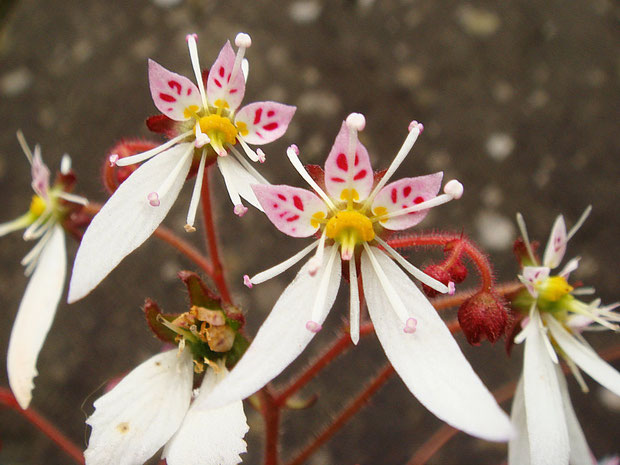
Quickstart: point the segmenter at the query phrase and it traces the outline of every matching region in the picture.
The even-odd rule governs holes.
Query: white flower
[[[33,380],[37,375],[36,362],[53,320],[64,286],[66,267],[65,234],[61,223],[68,213],[68,205],[62,201],[85,204],[87,200],[65,192],[62,177],[69,174],[71,164],[68,155],[64,156],[61,166],[61,181],[51,188],[49,184],[50,172],[42,160],[40,146],[36,146],[33,155],[20,132],[18,139],[31,165],[32,185],[35,194],[32,199],[29,211],[24,215],[11,222],[0,224],[0,237],[10,232],[25,228],[24,240],[39,240],[20,263],[26,267],[25,274],[31,277],[24,294],[12,329],[8,349],[7,364],[9,384],[20,406],[25,409],[29,406],[34,386]]]
[[[165,133],[175,135],[169,141],[151,150],[125,158],[111,157],[111,162],[123,166],[148,160],[125,180],[93,219],[83,238],[76,257],[69,292],[69,303],[74,302],[85,296],[119,264],[122,259],[142,244],[162,222],[178,196],[194,160],[198,166],[194,188],[187,216],[186,231],[193,231],[206,164],[216,158],[236,214],[242,216],[248,209],[241,203],[241,196],[260,210],[259,204],[250,186],[255,183],[268,183],[251,165],[236,147],[237,142],[251,161],[264,161],[264,152],[254,152],[247,144],[263,145],[283,136],[294,113],[295,107],[269,101],[252,103],[238,109],[245,93],[244,54],[251,41],[247,34],[238,34],[236,40],[239,50],[236,55],[229,41],[224,45],[210,71],[205,85],[198,60],[195,34],[187,37],[192,64],[196,76],[197,86],[187,78],[167,70],[153,60],[149,61],[149,81],[152,97],[157,108],[163,113]]]
[[[365,127],[363,115],[351,114],[343,124],[325,164],[325,193],[302,166],[294,149],[289,149],[288,155],[292,163],[317,194],[296,187],[256,185],[254,189],[268,217],[280,231],[295,237],[308,237],[320,231],[319,239],[282,264],[245,280],[249,286],[265,281],[293,265],[317,247],[317,252],[303,267],[278,300],[247,351],[228,377],[207,399],[206,405],[216,406],[251,395],[276,376],[300,354],[319,330],[333,304],[340,285],[341,266],[348,266],[350,277],[350,311],[351,337],[355,343],[359,337],[360,303],[358,285],[358,262],[369,312],[379,339],[389,360],[413,394],[432,412],[446,422],[471,434],[490,440],[504,441],[508,439],[511,429],[509,420],[469,365],[449,331],[431,304],[395,261],[415,277],[442,292],[448,292],[448,287],[429,277],[406,261],[380,237],[384,230],[402,230],[419,223],[432,207],[460,197],[463,187],[456,181],[447,182],[442,195],[438,195],[443,173],[401,180],[386,184],[410,150],[422,129],[418,123],[413,123],[404,144],[384,176],[375,184],[367,151],[357,138],[357,132]]]
[[[555,221],[543,258],[542,266],[538,265],[528,238],[523,219],[519,214],[517,218],[532,266],[525,266],[520,280],[525,284],[527,291],[520,299],[529,309],[529,318],[525,321],[523,329],[514,339],[518,343],[525,341],[524,364],[523,374],[519,382],[512,408],[512,419],[518,432],[509,445],[509,465],[592,465],[596,462],[592,455],[572,407],[564,376],[559,366],[557,353],[561,354],[586,392],[587,388],[577,366],[613,392],[620,396],[620,374],[598,356],[581,335],[587,325],[593,323],[616,330],[620,316],[612,311],[617,305],[601,307],[598,299],[588,305],[576,299],[575,295],[591,293],[589,289],[575,289],[567,283],[568,275],[577,268],[578,259],[571,259],[558,275],[551,276],[551,270],[559,266],[565,254],[567,242],[583,223],[590,212],[589,207],[568,234],[561,214]]]
[[[86,465],[140,465],[146,462],[164,445],[162,458],[166,459],[168,465],[233,465],[241,462],[240,454],[246,452],[246,444],[243,438],[248,429],[242,403],[238,400],[220,408],[201,408],[205,397],[227,374],[224,364],[220,362],[216,368],[207,369],[197,396],[192,400],[193,366],[191,352],[187,349],[181,352],[175,349],[155,355],[130,372],[120,383],[94,403],[96,411],[86,421],[93,428],[85,455]]]

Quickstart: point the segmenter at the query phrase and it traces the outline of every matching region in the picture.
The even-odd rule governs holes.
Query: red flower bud
[[[480,291],[462,304],[458,311],[458,321],[469,343],[473,345],[479,345],[481,340],[486,337],[491,343],[495,343],[504,333],[508,319],[508,315],[505,306],[499,297],[488,291]]]
[[[455,283],[462,283],[466,278],[468,273],[468,269],[464,264],[458,261],[452,265],[448,270],[449,276],[450,274],[451,280]]]
[[[451,280],[451,274],[440,265],[430,265],[423,270],[426,274],[439,281],[447,286]],[[436,296],[440,293],[432,288],[422,283],[423,290],[426,295],[431,298]]]
[[[122,140],[111,149],[106,156],[102,172],[104,185],[110,194],[114,193],[118,186],[128,178],[140,165],[136,164],[120,167],[116,166],[113,161],[143,152],[156,147],[161,144],[151,141],[138,139],[134,140]]]

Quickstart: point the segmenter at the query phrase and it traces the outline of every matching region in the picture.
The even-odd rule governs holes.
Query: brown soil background
[[[422,120],[427,128],[399,174],[411,176],[444,169],[447,180],[456,176],[466,186],[463,200],[434,210],[420,227],[464,231],[490,251],[499,279],[514,279],[517,268],[510,253],[515,212],[523,212],[532,236],[545,242],[554,217],[562,211],[571,225],[590,202],[595,206],[591,217],[569,246],[569,254],[584,257],[576,278],[594,286],[605,303],[618,299],[617,265],[620,261],[618,202],[619,184],[619,9],[612,0],[425,2],[412,0],[186,1],[167,9],[151,1],[109,2],[98,0],[4,0],[0,5],[0,122],[0,188],[2,203],[0,222],[14,218],[26,211],[31,193],[28,167],[14,135],[20,127],[31,144],[41,143],[46,163],[56,168],[63,152],[71,153],[79,179],[79,192],[98,202],[106,198],[98,178],[106,150],[122,137],[149,136],[143,119],[157,112],[150,99],[146,70],[148,56],[178,73],[192,76],[184,35],[197,31],[203,67],[210,66],[222,44],[241,30],[252,34],[254,44],[247,52],[251,67],[245,102],[272,99],[299,106],[288,134],[265,149],[269,158],[263,169],[272,182],[303,185],[283,155],[286,145],[296,142],[308,163],[322,163],[346,114],[358,110],[368,117],[363,137],[376,168],[385,168],[403,140],[410,119]],[[33,404],[80,445],[89,437],[83,421],[106,380],[130,370],[160,347],[141,320],[140,305],[148,295],[173,312],[184,309],[185,293],[174,273],[191,265],[154,239],[128,258],[90,297],[70,307],[62,303],[39,360]],[[402,464],[440,425],[394,376],[364,411],[308,463],[317,464]],[[258,212],[251,211],[241,221],[233,215],[221,181],[217,174],[218,219],[227,273],[248,316],[252,335],[292,273],[250,291],[242,286],[240,276],[263,269],[291,255],[302,243],[280,235]],[[286,413],[282,437],[283,457],[291,455],[385,360],[375,337],[370,337],[303,392],[320,394],[319,403],[308,411]],[[12,411],[0,411],[0,465],[65,464],[71,461]],[[583,396],[573,380],[569,382],[576,410],[596,456],[618,452],[619,399],[608,399],[591,379],[591,393]],[[6,350],[10,328],[27,281],[17,263],[30,248],[15,234],[0,240],[1,352]],[[508,360],[501,344],[470,348],[460,336],[461,345],[487,385],[494,389],[520,373],[521,348]],[[498,464],[505,458],[506,447],[459,435],[430,464]],[[347,313],[343,290],[323,332],[294,366],[299,367],[328,340]],[[261,422],[247,406],[251,428],[246,464],[261,464]],[[165,223],[181,233],[191,188],[186,188]],[[613,334],[593,334],[589,341],[599,349],[618,343]],[[421,265],[431,257],[419,252],[410,258]],[[70,261],[77,245],[69,245]],[[199,232],[192,239],[201,246]]]

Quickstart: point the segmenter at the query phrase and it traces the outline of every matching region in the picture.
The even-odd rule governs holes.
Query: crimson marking
[[[340,183],[345,182],[345,180],[341,178],[335,177],[331,177],[331,179],[332,181]]]
[[[391,193],[391,197],[392,203],[396,203],[397,199],[397,192],[395,188],[392,188]]]
[[[404,197],[408,197],[410,194],[412,190],[411,186],[406,186],[403,190],[403,195]]]
[[[300,210],[300,211],[304,211],[304,208],[303,203],[299,196],[294,196],[293,198],[293,202],[296,208]]]
[[[301,217],[299,215],[296,215],[292,216],[286,219],[287,222],[292,222],[297,220]]]
[[[269,110],[267,114],[268,117],[273,117],[275,113],[275,111],[271,110]]]
[[[353,179],[355,180],[359,180],[365,177],[367,173],[368,172],[364,169],[362,169],[355,175]]]
[[[225,70],[223,66],[220,66],[219,70],[219,74],[222,79],[225,75]]]
[[[278,198],[279,198],[283,201],[286,201],[286,197],[285,196],[281,194],[277,194]]]
[[[221,82],[217,79],[214,79],[214,83],[215,83],[217,87],[221,88],[222,86]]]
[[[348,163],[346,155],[343,153],[339,153],[337,157],[336,162],[337,165],[341,170],[346,171],[348,170]]]
[[[259,123],[261,118],[262,112],[262,108],[258,108],[255,113],[254,121],[253,124],[255,125]]]
[[[414,199],[414,204],[419,204],[423,202],[424,202],[424,198],[421,196],[419,196]]]
[[[277,122],[273,122],[263,126],[263,129],[270,131],[277,129],[279,125]]]
[[[176,81],[172,80],[167,82],[169,83],[168,84],[171,89],[175,91],[179,95],[181,95],[182,87],[180,83]]]
[[[176,98],[170,95],[162,93],[160,93],[159,96],[163,101],[170,102],[176,102]]]

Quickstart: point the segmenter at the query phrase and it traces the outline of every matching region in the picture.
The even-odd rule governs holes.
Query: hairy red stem
[[[219,251],[213,217],[213,212],[211,198],[210,186],[211,166],[204,171],[201,195],[201,201],[205,227],[206,240],[211,259],[213,269],[211,276],[216,286],[219,291],[224,302],[231,303],[231,298],[226,281],[224,276],[222,264],[219,255]]]
[[[82,449],[76,445],[61,432],[50,422],[32,408],[24,410],[20,407],[12,393],[6,388],[0,386],[0,404],[7,406],[17,412],[51,440],[77,463],[83,465],[85,462]]]
[[[278,465],[279,427],[281,408],[276,402],[268,386],[265,386],[259,393],[261,411],[265,424],[265,446],[264,465]]]

